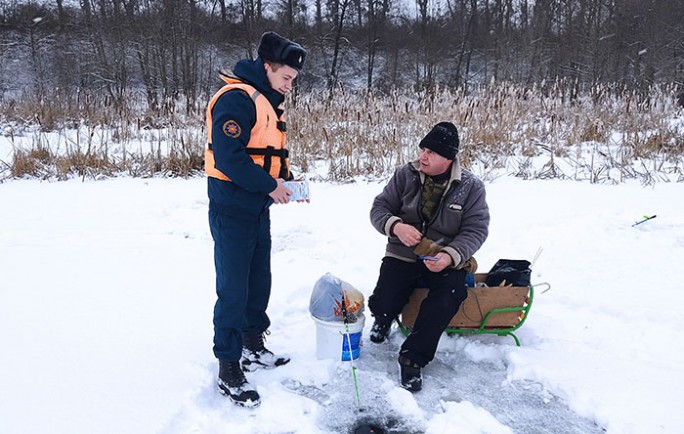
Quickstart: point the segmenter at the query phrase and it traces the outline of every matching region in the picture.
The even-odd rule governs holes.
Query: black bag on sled
[[[526,260],[499,259],[488,273],[485,281],[486,285],[491,287],[500,286],[505,279],[505,286],[516,286],[525,287],[530,285],[531,271],[530,267],[531,263]]]

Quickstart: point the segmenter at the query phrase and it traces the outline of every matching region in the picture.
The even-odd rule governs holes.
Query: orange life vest
[[[288,153],[286,146],[285,119],[283,114],[279,119],[269,100],[252,86],[231,77],[220,76],[227,83],[212,98],[207,108],[206,117],[207,139],[208,146],[205,152],[205,171],[208,176],[223,180],[230,181],[229,177],[221,172],[216,168],[212,146],[212,129],[213,123],[212,110],[221,95],[228,91],[240,89],[247,93],[255,104],[256,110],[256,122],[251,131],[250,140],[247,145],[246,150],[255,163],[260,166],[274,178],[288,179],[290,175]]]

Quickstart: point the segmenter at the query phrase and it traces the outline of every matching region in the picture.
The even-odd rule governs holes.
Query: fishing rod
[[[656,215],[649,216],[645,215],[642,220],[636,222],[631,226],[633,227],[638,225],[655,218],[658,216]]]
[[[354,364],[354,360],[350,335],[348,324],[349,322],[349,315],[346,306],[346,302],[344,290],[342,290],[342,305],[341,307],[344,318],[345,331],[346,331],[345,335],[347,339],[347,343],[348,347],[350,360],[354,382],[356,394],[357,402],[360,409],[361,406],[360,398],[359,394],[357,377],[356,372],[356,368]]]

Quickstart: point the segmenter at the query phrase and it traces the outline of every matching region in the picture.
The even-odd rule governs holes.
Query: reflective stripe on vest
[[[250,139],[245,150],[255,163],[261,167],[274,178],[290,178],[288,152],[285,145],[286,140],[284,115],[278,118],[274,109],[268,99],[251,86],[233,78],[222,76],[221,78],[228,83],[215,94],[209,103],[206,114],[207,140],[208,146],[205,152],[205,173],[209,176],[230,182],[230,178],[221,172],[215,167],[215,163],[212,146],[212,131],[213,123],[212,110],[221,95],[228,91],[240,89],[247,93],[255,104],[256,112],[256,122],[251,131]]]

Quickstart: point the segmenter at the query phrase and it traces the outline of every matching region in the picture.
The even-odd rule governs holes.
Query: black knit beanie
[[[306,56],[306,50],[300,45],[285,38],[274,32],[270,31],[263,34],[258,49],[258,56],[265,60],[287,65],[299,71],[303,67]]]
[[[423,138],[419,144],[420,148],[427,148],[447,159],[454,160],[458,151],[460,142],[456,126],[450,122],[440,122],[434,126],[430,132]]]

